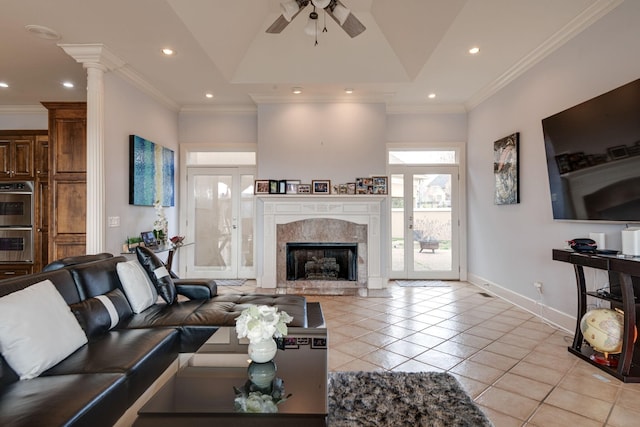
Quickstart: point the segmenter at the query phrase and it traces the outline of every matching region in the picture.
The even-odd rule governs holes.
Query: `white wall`
[[[44,130],[48,129],[48,111],[42,106],[30,106],[27,108],[30,112],[23,113],[19,112],[20,107],[14,108],[12,112],[0,112],[0,129],[5,130],[27,129],[32,130]],[[17,110],[18,112],[13,112]]]
[[[620,249],[620,225],[553,221],[552,216],[541,120],[546,117],[640,77],[640,58],[637,54],[640,29],[636,18],[640,15],[640,1],[626,2],[562,47],[510,85],[469,113],[468,138],[468,163],[469,273],[472,281],[502,288],[528,298],[530,302],[538,298],[532,282],[543,281],[542,303],[553,311],[575,317],[577,304],[576,287],[572,266],[551,260],[551,249],[564,247],[568,239],[587,236],[590,231],[605,231],[608,249]],[[500,206],[493,205],[493,141],[514,132],[520,132],[520,184],[521,204]],[[587,278],[602,284],[607,276],[595,272]]]
[[[334,183],[354,182],[355,177],[366,177],[372,175],[383,175],[385,171],[385,131],[386,117],[384,104],[328,103],[316,104],[266,104],[258,106],[258,177],[264,179],[300,179],[304,183],[310,183],[314,179],[327,179]]]
[[[387,123],[386,138],[388,142],[401,143],[420,143],[463,142],[467,140],[467,117],[466,113],[454,113],[446,114],[443,113],[439,114],[395,114],[387,116]]]
[[[106,184],[106,217],[120,216],[120,227],[106,228],[106,250],[115,254],[120,253],[122,245],[127,236],[138,236],[141,231],[151,230],[157,215],[153,207],[129,205],[129,135],[134,134],[149,140],[157,144],[173,150],[175,155],[175,178],[179,177],[178,138],[178,113],[169,110],[113,74],[106,74],[104,83],[105,89],[105,156]],[[169,237],[178,234],[178,207],[169,207],[164,209],[169,222]],[[179,200],[178,183],[175,182],[175,202]]]
[[[208,113],[196,112],[190,113],[180,113],[179,120],[179,142],[182,143],[256,143],[258,139],[257,134],[257,116],[256,112],[239,113],[227,112]]]

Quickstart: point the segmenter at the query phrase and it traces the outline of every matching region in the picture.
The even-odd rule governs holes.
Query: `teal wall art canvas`
[[[135,135],[129,135],[130,151],[129,188],[129,204],[147,206],[153,206],[156,201],[160,201],[161,205],[165,207],[174,206],[174,151]]]

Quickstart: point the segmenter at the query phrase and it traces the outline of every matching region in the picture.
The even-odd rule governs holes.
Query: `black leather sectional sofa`
[[[309,322],[307,312],[308,307],[304,297],[283,295],[237,294],[216,295],[216,282],[204,280],[185,280],[173,279],[177,292],[191,296],[191,299],[179,298],[173,304],[155,303],[144,311],[121,318],[114,329],[87,334],[88,342],[63,360],[37,377],[21,380],[4,358],[0,355],[0,426],[112,426],[154,381],[173,363],[181,352],[192,352],[199,348],[219,326],[235,326],[235,318],[250,304],[263,304],[276,306],[294,317],[289,326],[304,327],[319,326],[323,321],[319,306],[313,306],[313,321]],[[71,307],[86,304],[93,298],[122,288],[116,268],[117,263],[128,261],[125,257],[89,256],[78,262],[59,263],[50,271],[0,281],[0,298],[48,279]]]

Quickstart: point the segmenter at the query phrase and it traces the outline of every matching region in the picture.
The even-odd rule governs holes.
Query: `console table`
[[[613,376],[625,382],[640,382],[640,346],[636,340],[637,319],[639,318],[640,298],[640,258],[620,258],[615,255],[609,255],[578,253],[571,250],[553,249],[553,260],[573,264],[577,283],[578,299],[577,321],[573,343],[567,350]],[[580,328],[580,321],[587,310],[587,296],[598,298],[610,302],[612,308],[620,308],[624,313],[623,344],[619,359],[617,368],[608,367],[597,363],[589,358],[595,352],[584,340]],[[605,294],[591,291],[587,291],[584,272],[584,266],[608,271],[611,286],[619,287],[619,292],[613,292]]]

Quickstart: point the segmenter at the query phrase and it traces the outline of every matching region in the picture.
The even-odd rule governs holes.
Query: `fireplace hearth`
[[[319,242],[292,242],[286,244],[286,273],[288,281],[305,280],[334,280],[357,281],[357,243]]]

